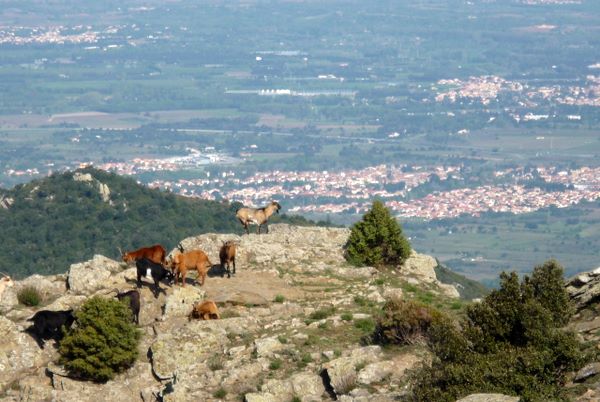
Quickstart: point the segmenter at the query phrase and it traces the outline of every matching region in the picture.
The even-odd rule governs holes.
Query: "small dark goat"
[[[52,311],[44,310],[36,312],[32,317],[26,321],[33,321],[33,325],[26,330],[27,332],[31,333],[38,344],[43,350],[44,346],[44,340],[49,339],[53,339],[57,341],[61,340],[63,336],[62,327],[69,329],[75,320],[72,308],[71,310],[61,311]]]
[[[160,291],[159,281],[166,279],[171,282],[173,281],[174,277],[173,273],[165,268],[160,264],[154,262],[146,258],[141,259],[136,261],[137,273],[137,286],[139,289],[142,285],[141,278],[146,275],[147,271],[150,270],[151,275],[153,279],[155,287],[154,295],[156,299]]]
[[[139,315],[141,307],[141,302],[140,293],[136,290],[130,290],[125,292],[121,292],[117,289],[115,289],[116,295],[115,297],[120,301],[127,299],[129,302],[129,307],[132,313],[133,321],[139,326]]]
[[[231,265],[233,265],[233,274],[235,275],[236,271],[235,258],[236,254],[237,244],[233,241],[229,240],[224,242],[220,250],[219,257],[220,257],[221,273],[225,270],[226,265],[226,271],[229,279],[231,276]]]

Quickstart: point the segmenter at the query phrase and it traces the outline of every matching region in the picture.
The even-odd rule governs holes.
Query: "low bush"
[[[31,307],[40,305],[41,300],[41,296],[39,292],[35,287],[31,286],[27,286],[20,290],[17,294],[17,298],[20,304]]]
[[[578,369],[589,360],[574,333],[561,329],[569,321],[572,311],[562,277],[562,267],[552,260],[535,268],[531,277],[525,276],[521,282],[516,273],[500,275],[500,288],[491,292],[482,302],[468,306],[466,313],[467,317],[459,327],[444,319],[428,319],[421,313],[412,313],[418,320],[408,320],[418,329],[423,321],[427,327],[427,339],[435,356],[431,365],[415,375],[414,400],[453,401],[470,393],[489,392],[520,396],[522,401],[568,401],[564,385],[567,380],[567,373]],[[387,330],[379,337],[384,340],[395,339],[397,332]],[[400,320],[397,314],[392,314],[386,322]]]
[[[140,334],[132,322],[131,312],[128,306],[114,299],[107,299],[95,296],[87,300],[75,315],[77,324],[66,335],[59,345],[60,362],[76,378],[92,380],[98,382],[104,382],[112,379],[114,375],[132,366],[138,354],[138,346]]]
[[[431,307],[422,304],[414,301],[407,301],[399,299],[391,299],[384,304],[382,314],[378,319],[373,337],[373,341],[380,344],[398,344],[402,345],[420,343],[424,343],[427,339],[427,333],[434,319],[441,319],[441,313]]]

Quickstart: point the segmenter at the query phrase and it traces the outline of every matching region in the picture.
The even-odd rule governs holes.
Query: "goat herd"
[[[197,271],[201,286],[204,285],[208,270],[213,266],[205,252],[199,249],[186,251],[179,242],[178,247],[179,252],[174,254],[167,260],[166,250],[159,244],[124,253],[119,249],[123,261],[128,264],[135,263],[137,270],[137,288],[142,287],[142,277],[152,277],[154,284],[154,295],[156,299],[161,291],[159,284],[162,280],[167,280],[169,284],[177,284],[181,281],[181,285],[185,288],[187,272],[191,270]],[[58,341],[63,337],[63,327],[68,330],[75,321],[75,317],[72,310],[56,311],[43,310],[36,312],[29,320],[34,324],[26,330],[32,335],[42,349],[44,346],[44,340],[51,339]],[[260,229],[263,225],[268,233],[267,219],[274,213],[278,213],[281,207],[277,202],[272,202],[264,208],[241,208],[236,212],[236,216],[244,227],[245,231],[249,234],[248,225],[253,224],[257,225],[257,233],[260,234]],[[219,254],[222,277],[226,271],[229,279],[236,271],[235,258],[238,244],[232,240],[223,242]],[[216,305],[213,301],[208,300],[195,304],[189,315],[189,319],[195,318],[207,320],[221,318]],[[139,291],[134,289],[124,292],[115,289],[109,293],[115,292],[118,299],[126,301],[131,310],[134,322],[139,325],[139,315],[141,307],[141,299]],[[0,297],[5,289],[14,285],[14,281],[5,273],[0,280]]]

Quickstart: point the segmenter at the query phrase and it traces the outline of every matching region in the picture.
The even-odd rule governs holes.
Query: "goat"
[[[3,272],[0,272],[0,273],[4,275],[0,280],[0,297],[1,299],[2,295],[7,288],[12,287],[14,286],[14,282],[10,277],[9,275]]]
[[[26,330],[26,331],[31,333],[42,350],[44,347],[44,339],[53,339],[59,342],[63,335],[63,327],[68,330],[75,320],[72,309],[69,310],[61,311],[54,311],[44,310],[36,312],[31,318],[27,319],[27,321],[32,321],[33,325]]]
[[[192,311],[188,317],[189,320],[193,319],[193,318],[205,320],[216,319],[220,319],[220,317],[217,306],[213,301],[207,300],[208,301],[201,302],[195,304]]]
[[[147,258],[143,258],[136,261],[137,275],[137,286],[139,289],[142,285],[141,280],[142,276],[146,276],[149,271],[154,281],[155,289],[154,294],[157,299],[160,291],[159,281],[166,279],[172,282],[174,277],[173,273],[163,267],[160,263],[156,263],[151,260]]]
[[[178,246],[180,253],[174,255],[171,261],[171,266],[175,275],[175,284],[179,282],[180,276],[182,280],[182,286],[185,287],[185,280],[188,270],[195,270],[198,272],[198,276],[201,280],[201,285],[203,287],[208,270],[212,265],[207,255],[201,250],[192,250],[184,252],[180,242]]]
[[[159,244],[148,247],[144,247],[131,252],[123,253],[121,249],[118,248],[121,254],[122,260],[127,263],[133,262],[141,259],[146,258],[158,264],[163,264],[163,266],[165,262],[166,250]]]
[[[230,267],[233,263],[233,273],[235,276],[236,270],[235,260],[237,245],[234,241],[228,240],[230,241],[224,241],[219,253],[221,269],[222,273],[225,269],[225,263],[227,266],[227,270],[228,278],[232,277],[231,276],[231,272]]]
[[[129,307],[132,313],[133,321],[139,326],[139,315],[141,307],[141,299],[139,291],[135,290],[130,290],[125,292],[121,292],[117,289],[112,290],[116,293],[116,298],[120,301],[127,299],[129,302]]]
[[[242,224],[247,234],[249,234],[249,224],[254,224],[258,226],[257,233],[260,234],[260,229],[263,224],[268,235],[268,228],[267,221],[270,216],[274,213],[278,213],[281,208],[280,203],[273,201],[265,207],[256,209],[257,208],[251,208],[245,207],[241,208],[236,212],[236,216]]]

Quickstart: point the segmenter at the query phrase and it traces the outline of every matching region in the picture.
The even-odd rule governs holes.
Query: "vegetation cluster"
[[[85,302],[76,314],[76,323],[60,343],[59,351],[61,355],[60,361],[73,377],[101,382],[105,382],[113,378],[117,374],[132,366],[138,355],[138,345],[141,335],[132,322],[131,311],[126,304],[116,300],[97,297],[92,297]]]
[[[402,229],[400,225],[381,201],[375,200],[373,203],[372,209],[363,216],[362,220],[353,225],[350,236],[345,246],[345,258],[351,263],[357,265],[390,266],[395,266],[399,265],[410,256],[411,250],[410,244],[402,232]]]
[[[500,278],[500,288],[491,292],[482,302],[470,305],[466,311],[466,317],[458,323],[431,307],[407,301],[390,301],[385,305],[373,336],[374,341],[383,344],[411,344],[417,342],[427,343],[435,356],[431,366],[423,368],[415,377],[414,399],[420,401],[453,401],[468,394],[480,392],[501,393],[520,396],[523,401],[567,400],[564,387],[568,373],[580,368],[589,358],[574,333],[563,330],[573,312],[563,282],[563,268],[553,259],[535,268],[531,276],[526,276],[520,281],[516,273],[501,273]]]

